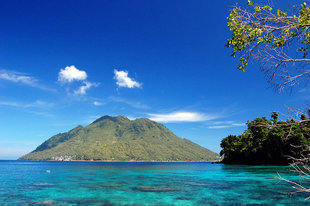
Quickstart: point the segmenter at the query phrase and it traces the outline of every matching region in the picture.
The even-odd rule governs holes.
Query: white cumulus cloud
[[[78,88],[73,91],[73,94],[78,95],[85,95],[87,91],[88,90],[93,87],[96,87],[100,84],[98,83],[91,82],[87,80],[87,74],[85,71],[77,69],[74,65],[70,66],[66,66],[65,69],[61,69],[59,73],[58,74],[58,81],[62,83],[68,83],[66,84],[67,88],[67,91],[71,90],[70,87],[72,88],[71,84],[69,84],[75,81],[78,81],[80,85]]]
[[[85,81],[84,84],[85,85],[80,86],[76,91],[75,89],[74,94],[82,94],[82,95],[86,94],[86,91],[90,89],[92,87],[96,87],[100,84],[96,83],[93,83]]]
[[[87,73],[85,71],[77,69],[74,65],[70,66],[66,66],[65,69],[61,69],[58,75],[58,81],[65,83],[66,82],[79,81],[86,80],[87,77]]]
[[[175,112],[164,114],[149,114],[150,117],[148,118],[154,121],[167,123],[170,122],[197,122],[211,120],[217,118],[216,116],[203,114],[203,113],[194,112],[178,111],[180,112]]]
[[[135,88],[135,87],[139,88],[141,87],[141,83],[140,83],[136,81],[135,81],[129,77],[128,76],[128,72],[126,71],[122,71],[114,70],[114,75],[115,73],[114,79],[116,80],[116,84],[120,87]]]

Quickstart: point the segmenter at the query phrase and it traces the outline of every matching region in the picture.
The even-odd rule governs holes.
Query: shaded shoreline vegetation
[[[265,165],[287,165],[310,154],[309,152],[310,136],[310,110],[308,110],[308,115],[302,114],[299,121],[292,119],[288,119],[285,121],[278,121],[278,112],[273,112],[269,121],[266,117],[257,118],[252,121],[247,122],[248,128],[242,135],[230,135],[223,139],[221,143],[222,149],[220,153],[223,157],[222,163],[231,164],[242,164]]]

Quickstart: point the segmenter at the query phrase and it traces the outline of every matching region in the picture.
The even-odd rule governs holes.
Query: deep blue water
[[[289,193],[294,191],[290,185],[275,178],[277,172],[288,179],[297,180],[296,174],[288,172],[289,167],[267,166],[257,166],[225,165],[205,163],[122,163],[116,162],[112,163],[104,162],[59,162],[37,161],[0,161],[0,205],[128,205],[230,205],[310,205],[310,201],[304,201],[306,194],[298,194],[290,195]],[[49,169],[51,173],[45,172]]]

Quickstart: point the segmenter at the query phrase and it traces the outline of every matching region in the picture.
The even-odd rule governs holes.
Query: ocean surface
[[[295,173],[288,172],[289,167],[267,166],[247,166],[235,165],[231,166],[218,164],[204,163],[170,163],[116,162],[60,162],[38,161],[0,161],[0,206],[13,205],[107,205],[158,205],[162,206],[169,205],[284,205],[310,205],[310,201],[304,201],[306,194],[290,194],[293,190],[290,184],[276,179],[277,171],[284,177],[293,180],[299,180]]]

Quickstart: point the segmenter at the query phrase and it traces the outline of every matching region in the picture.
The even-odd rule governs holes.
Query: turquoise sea
[[[306,194],[299,194],[289,195],[293,190],[290,185],[275,178],[277,172],[290,180],[298,180],[295,174],[288,171],[289,167],[269,166],[254,166],[228,165],[205,163],[157,163],[135,162],[68,162],[30,161],[0,161],[0,205],[88,205],[158,205],[162,206],[169,205],[293,205],[309,205],[310,201],[304,201]]]

